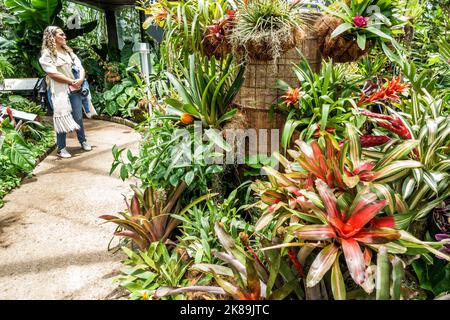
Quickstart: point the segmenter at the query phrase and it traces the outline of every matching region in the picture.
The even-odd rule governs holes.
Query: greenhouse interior
[[[335,1],[273,0],[0,0],[0,288],[0,300],[203,300],[257,300],[261,301],[336,300],[450,300],[450,1],[420,0],[341,0]],[[239,315],[255,314],[256,309],[240,304]],[[194,316],[203,309],[179,309]]]

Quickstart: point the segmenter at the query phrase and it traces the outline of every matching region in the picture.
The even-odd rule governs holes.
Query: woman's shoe
[[[62,148],[64,149],[59,150],[57,153],[58,156],[62,158],[70,158],[72,157],[70,153],[65,149],[67,148]]]
[[[85,151],[91,151],[92,149],[92,148],[87,142],[83,142],[82,145],[82,149]]]

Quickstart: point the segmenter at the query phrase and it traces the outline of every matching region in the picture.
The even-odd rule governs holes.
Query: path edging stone
[[[91,117],[93,118],[91,119],[107,121],[124,125],[134,129],[138,124],[130,120],[119,117],[113,116],[113,117],[105,115],[95,115]]]

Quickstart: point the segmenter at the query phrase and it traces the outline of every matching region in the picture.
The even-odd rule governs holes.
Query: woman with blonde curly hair
[[[49,101],[53,108],[53,115],[54,125],[57,136],[58,156],[65,158],[71,158],[70,154],[66,149],[66,133],[76,130],[78,140],[83,150],[88,151],[92,149],[86,140],[83,122],[83,96],[81,91],[85,77],[85,71],[79,59],[74,53],[72,49],[67,46],[65,33],[61,28],[54,26],[49,26],[44,31],[41,55],[39,61],[47,76],[47,84]],[[75,69],[77,74],[77,78],[73,77]]]

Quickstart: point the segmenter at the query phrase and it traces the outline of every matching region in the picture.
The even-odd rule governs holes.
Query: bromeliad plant
[[[361,1],[352,1],[349,7],[344,1],[338,2],[339,7],[337,11],[331,10],[327,7],[323,7],[325,11],[340,18],[344,21],[332,34],[333,38],[345,32],[355,35],[359,48],[365,50],[367,40],[384,41],[393,41],[392,35],[395,34],[395,28],[399,29],[400,21],[399,13],[396,9],[394,1],[366,0]],[[397,30],[397,33],[401,32],[401,30]]]
[[[299,88],[292,88],[286,83],[280,80],[277,81],[278,88],[286,92],[281,98],[278,107],[282,110],[288,113],[287,120],[282,133],[282,147],[286,151],[291,138],[297,128],[301,128],[300,139],[307,141],[313,137],[317,137],[324,132],[333,132],[336,137],[342,137],[343,133],[342,124],[347,121],[355,121],[359,126],[362,124],[361,117],[352,116],[350,112],[353,98],[352,93],[357,90],[358,83],[362,82],[363,78],[359,76],[347,65],[336,65],[329,61],[323,61],[319,73],[314,72],[306,59],[301,59],[303,60],[292,68],[298,79]]]
[[[264,260],[268,262],[265,265],[255,252],[249,247],[247,237],[241,233],[241,241],[247,249],[248,253],[240,246],[234,240],[224,229],[219,223],[215,223],[215,233],[225,252],[221,252],[215,251],[213,254],[229,266],[224,266],[215,264],[199,263],[192,265],[191,270],[195,270],[200,271],[213,277],[218,286],[161,287],[157,291],[155,296],[160,297],[188,292],[203,292],[218,295],[230,296],[232,298],[238,300],[259,300],[263,299],[276,300],[281,300],[287,298],[290,294],[295,294],[299,300],[304,297],[304,293],[301,287],[295,272],[289,267],[288,260],[272,252],[266,252]],[[267,245],[266,241],[263,242]]]
[[[167,76],[181,99],[166,99],[166,103],[181,112],[190,114],[195,118],[201,120],[205,127],[211,127],[219,129],[223,123],[230,119],[236,114],[237,109],[230,109],[232,101],[237,94],[244,80],[244,73],[245,69],[243,65],[234,66],[232,56],[228,55],[224,60],[216,60],[214,56],[210,59],[196,55],[190,55],[188,64],[179,68],[182,70],[183,77],[178,77],[171,73],[167,72]]]
[[[178,254],[177,250],[170,250],[163,242],[159,241],[151,244],[147,249],[135,252],[123,246],[122,249],[128,257],[124,262],[124,267],[121,274],[113,279],[117,283],[122,287],[126,289],[130,292],[130,298],[134,300],[151,300],[155,299],[155,293],[158,288],[162,286],[167,286],[188,285],[189,281],[186,276],[189,264],[185,262],[184,257]],[[172,298],[176,300],[187,298],[181,294],[176,296],[165,298],[164,299]]]
[[[169,216],[172,214],[178,213],[182,215],[192,207],[202,201],[207,200],[217,194],[209,194],[201,197],[195,200],[183,209],[181,207],[180,199],[187,186],[184,181],[171,190],[167,191],[150,187],[143,192],[135,186],[131,186],[134,191],[134,195],[131,200],[130,204],[126,201],[128,210],[122,213],[123,218],[106,214],[99,218],[118,224],[120,230],[116,231],[113,235],[129,238],[143,251],[147,250],[150,244],[156,241],[165,241],[179,224],[182,222]]]
[[[298,150],[288,150],[288,154],[293,158],[294,163],[279,154],[275,154],[287,172],[283,174],[269,167],[263,168],[269,176],[269,182],[262,182],[254,184],[255,189],[261,194],[262,201],[268,205],[268,212],[262,216],[255,229],[260,230],[272,221],[274,217],[273,213],[277,211],[281,204],[287,204],[294,209],[298,206],[304,206],[303,200],[307,197],[309,191],[314,192],[315,181],[319,179],[327,183],[329,187],[340,193],[339,200],[349,204],[356,195],[358,186],[369,184],[374,191],[382,196],[388,203],[390,212],[393,214],[395,206],[399,199],[385,184],[406,176],[413,169],[423,167],[420,162],[406,158],[418,144],[414,141],[407,141],[397,145],[390,143],[391,147],[381,159],[373,159],[365,156],[366,151],[361,148],[361,143],[367,143],[365,136],[358,136],[353,126],[346,124],[346,135],[347,139],[339,143],[328,133],[318,141],[311,141],[309,145],[305,141],[296,140]],[[284,192],[270,191],[272,185],[281,188]],[[380,140],[385,141],[383,136]],[[267,192],[260,192],[267,189]]]
[[[402,203],[401,197],[390,188],[388,183],[395,181],[408,174],[410,169],[423,167],[421,163],[413,160],[401,160],[409,155],[418,143],[407,141],[395,146],[380,159],[376,161],[365,159],[361,150],[359,137],[351,126],[347,125],[346,133],[347,139],[341,146],[328,135],[318,142],[313,141],[310,145],[298,140],[299,151],[288,150],[293,159],[293,163],[279,155],[281,162],[285,168],[285,173],[281,173],[269,167],[265,169],[269,177],[269,182],[258,182],[253,185],[254,189],[261,197],[260,205],[264,212],[255,227],[256,233],[271,225],[276,232],[281,226],[285,230],[284,243],[273,248],[296,246],[304,246],[311,241],[322,249],[311,264],[306,279],[306,287],[313,287],[319,283],[327,271],[332,268],[331,286],[335,299],[345,299],[346,292],[339,260],[340,250],[343,253],[351,278],[369,294],[373,292],[375,278],[369,274],[374,267],[370,267],[373,253],[382,250],[380,245],[384,245],[390,254],[424,254],[428,251],[450,261],[450,257],[437,250],[444,244],[436,243],[422,242],[405,231],[398,229],[399,220],[395,218]],[[376,277],[384,277],[381,273]],[[296,238],[300,241],[292,242]]]
[[[340,209],[335,194],[322,179],[317,179],[315,183],[317,191],[323,204],[322,208],[316,207],[313,203],[311,209],[317,218],[321,220],[322,224],[303,225],[297,226],[293,225],[289,230],[297,238],[304,241],[324,241],[331,240],[332,244],[327,244],[318,255],[311,266],[306,279],[307,287],[313,287],[318,283],[339,257],[339,251],[343,252],[350,275],[357,284],[362,286],[366,280],[366,266],[363,253],[360,246],[365,247],[366,260],[370,261],[371,253],[369,245],[389,243],[400,238],[400,233],[393,229],[394,225],[394,217],[375,218],[387,204],[387,200],[375,201],[377,197],[375,193],[369,192],[364,188],[356,195],[350,206]],[[333,292],[339,292],[339,298],[345,297],[345,288],[340,288],[338,282],[344,282],[339,274],[338,261],[333,271],[338,274],[331,282]]]
[[[420,162],[423,166],[413,169],[413,173],[391,182],[391,188],[402,195],[402,205],[408,214],[404,216],[404,228],[409,227],[410,223],[416,220],[422,220],[436,207],[440,206],[450,195],[449,187],[450,183],[450,161],[448,147],[450,140],[450,119],[445,110],[449,98],[445,95],[433,97],[424,89],[421,94],[411,92],[411,99],[405,100],[403,104],[395,104],[404,111],[396,111],[392,108],[386,107],[387,114],[381,114],[360,110],[361,114],[366,115],[369,119],[387,130],[388,134],[393,134],[404,140],[403,144],[411,143],[416,145],[409,157]],[[382,156],[374,152],[372,156]],[[381,148],[381,152],[386,151]]]
[[[330,6],[320,6],[322,10],[332,16],[324,15],[316,24],[316,28],[319,34],[323,39],[322,49],[325,56],[329,56],[338,62],[343,62],[354,61],[368,51],[370,47],[376,44],[389,43],[396,43],[393,37],[397,34],[402,32],[399,10],[395,6],[395,1],[375,0],[363,0],[361,1],[340,1]]]
[[[224,15],[221,19],[213,21],[213,24],[207,27],[202,43],[203,43],[203,50],[206,56],[210,57],[214,55],[218,59],[226,56],[231,51],[231,47],[229,43],[229,38],[231,35],[234,19],[235,21],[236,10],[227,10],[227,14]]]

